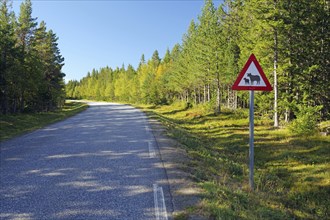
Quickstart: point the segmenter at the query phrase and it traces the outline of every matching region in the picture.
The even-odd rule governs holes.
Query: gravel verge
[[[184,167],[187,167],[189,162],[189,158],[186,151],[183,148],[177,141],[171,138],[166,135],[166,130],[159,121],[153,119],[149,119],[149,123],[152,129],[153,134],[157,143],[160,153],[162,161],[166,170],[172,196],[172,200],[174,212],[173,213],[174,219],[202,220],[208,219],[198,214],[192,214],[186,209],[199,207],[202,199],[203,192],[192,179],[190,175],[184,171]]]

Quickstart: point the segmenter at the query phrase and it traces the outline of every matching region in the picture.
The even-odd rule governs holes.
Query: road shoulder
[[[171,192],[172,197],[173,209],[174,209],[173,213],[174,219],[202,220],[206,219],[206,218],[196,214],[190,214],[187,209],[195,209],[199,207],[202,199],[202,189],[199,188],[196,183],[191,180],[190,174],[184,171],[184,168],[188,166],[189,158],[186,152],[182,146],[176,141],[166,135],[166,130],[159,121],[149,118],[149,123],[152,129],[153,134],[157,143],[162,161],[166,170]]]

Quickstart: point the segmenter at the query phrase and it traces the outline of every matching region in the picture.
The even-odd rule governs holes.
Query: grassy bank
[[[72,102],[66,102],[64,108],[55,112],[39,113],[20,114],[14,115],[0,115],[0,141],[6,140],[11,138],[43,127],[49,124],[62,120],[78,113],[86,109],[87,107],[86,103]]]
[[[191,158],[187,170],[205,191],[205,196],[201,207],[190,209],[190,211],[202,213],[211,219],[330,219],[329,209],[330,205],[330,137],[317,136],[303,137],[292,136],[286,129],[273,129],[271,121],[256,117],[255,122],[255,182],[256,188],[254,192],[249,189],[248,176],[248,151],[249,145],[248,114],[247,110],[240,110],[234,111],[224,110],[220,115],[216,116],[209,114],[201,107],[187,110],[181,105],[173,105],[153,108],[143,107],[149,115],[161,121],[168,129],[169,134],[180,142],[186,149]]]

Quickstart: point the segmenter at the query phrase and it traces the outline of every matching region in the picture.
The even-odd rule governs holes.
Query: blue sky
[[[107,66],[114,68],[130,64],[136,68],[143,53],[147,61],[152,55],[157,48],[161,57],[164,55],[167,48],[171,49],[177,43],[181,43],[182,37],[187,30],[192,19],[196,20],[204,4],[204,0],[184,0],[178,1],[172,0],[162,1],[156,0],[140,1],[136,0],[124,1],[105,0],[101,1],[83,1],[73,0],[69,1],[61,0],[32,0],[33,10],[33,17],[37,17],[39,23],[43,20],[46,22],[48,29],[52,29],[56,33],[59,38],[59,46],[62,55],[65,59],[65,64],[62,70],[66,75],[65,81],[74,79],[79,80],[94,68],[97,69]],[[17,16],[21,2],[17,0],[13,2],[13,8]],[[214,1],[217,7],[220,1]]]

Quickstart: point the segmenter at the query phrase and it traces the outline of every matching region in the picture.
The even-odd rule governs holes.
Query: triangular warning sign
[[[271,91],[272,87],[265,75],[261,67],[254,54],[251,54],[248,60],[241,71],[232,87],[233,90],[254,90],[267,91]]]

